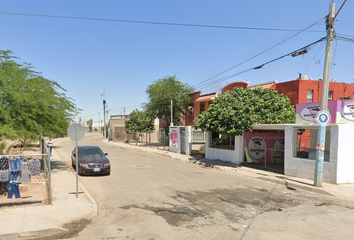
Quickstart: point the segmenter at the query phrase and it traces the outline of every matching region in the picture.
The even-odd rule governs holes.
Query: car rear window
[[[80,149],[80,151],[79,156],[82,157],[103,157],[104,155],[104,154],[101,149],[97,148],[83,148],[85,149]]]

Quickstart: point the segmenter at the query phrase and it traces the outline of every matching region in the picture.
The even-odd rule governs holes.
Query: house
[[[190,94],[191,98],[191,101],[188,108],[189,108],[189,114],[183,118],[181,120],[183,126],[194,126],[194,121],[197,116],[204,111],[206,111],[214,98],[217,97],[217,93],[211,93],[202,95],[202,91],[198,91]]]
[[[138,135],[134,133],[128,133],[126,132],[125,121],[129,119],[130,115],[111,115],[110,122],[109,120],[110,132],[111,140],[114,141],[120,141],[127,140],[129,141],[134,140],[147,141],[155,143],[160,141],[159,119],[155,119],[154,123],[155,127],[155,130],[147,134],[142,134]]]
[[[206,133],[205,142],[205,148],[206,158],[211,159],[218,159],[233,162],[237,164],[243,164],[246,156],[247,162],[265,167],[271,167],[275,166],[287,175],[313,179],[314,165],[314,158],[316,150],[316,142],[318,129],[318,125],[314,124],[302,124],[289,124],[275,125],[259,124],[253,126],[254,131],[250,134],[242,136],[237,136],[229,142],[234,142],[234,146],[229,149],[214,148],[210,146],[214,136],[211,132]],[[346,156],[348,148],[343,142],[347,143],[349,138],[354,134],[354,117],[353,121],[349,120],[348,124],[337,124],[343,122],[337,122],[328,126],[326,136],[326,146],[324,170],[324,181],[332,183],[354,183],[354,177],[349,173],[354,171],[354,164],[351,163]],[[295,80],[280,83],[275,81],[252,85],[247,81],[238,81],[227,84],[221,88],[221,94],[238,87],[254,89],[259,87],[277,90],[279,94],[283,94],[288,96],[292,105],[310,103],[316,104],[321,101],[322,87],[322,79],[314,80],[303,77]],[[329,84],[328,100],[336,102],[337,105],[342,105],[348,107],[348,103],[341,100],[353,100],[354,94],[354,84],[337,82],[336,80],[332,80]],[[201,92],[196,92],[190,106],[195,109],[191,118],[195,119],[201,113],[200,108],[197,111],[195,105],[202,98]],[[208,107],[216,95],[208,98]],[[187,118],[188,126],[192,126],[195,124]]]

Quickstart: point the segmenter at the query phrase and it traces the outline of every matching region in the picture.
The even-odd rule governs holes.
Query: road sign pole
[[[68,136],[74,141],[76,141],[76,148],[75,146],[76,152],[75,150],[76,157],[75,155],[76,161],[76,198],[78,198],[78,169],[79,171],[78,160],[79,157],[78,152],[78,141],[82,139],[83,138],[85,134],[85,130],[83,126],[81,124],[77,123],[74,123],[70,125],[68,129]]]
[[[76,198],[78,198],[78,168],[79,170],[78,163],[78,141],[76,138],[76,149],[75,147],[76,151]],[[77,128],[77,125],[75,125],[75,133],[76,137],[78,135],[77,130],[78,132]]]

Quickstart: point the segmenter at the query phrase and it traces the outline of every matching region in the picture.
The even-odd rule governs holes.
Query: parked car
[[[84,145],[82,146],[78,146],[78,174],[83,175],[87,175],[110,174],[111,172],[110,160],[106,157],[108,154],[103,152],[100,147],[93,145]],[[72,167],[76,170],[76,148],[74,148],[71,155]]]
[[[217,148],[230,149],[230,141],[229,139],[221,138],[214,138],[216,139],[212,139],[212,144],[211,144],[213,148]],[[199,153],[204,154],[205,154],[205,144],[203,144],[199,149]],[[231,149],[234,149],[234,144],[232,141],[231,145]]]

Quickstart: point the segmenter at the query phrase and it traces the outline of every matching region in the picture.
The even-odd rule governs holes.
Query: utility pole
[[[106,139],[106,121],[105,108],[106,104],[105,95],[105,90],[103,90],[103,108],[104,120],[104,124],[103,129],[104,127],[103,135],[104,133],[104,139]]]
[[[335,3],[330,4],[330,11],[326,21],[327,37],[326,51],[324,68],[322,86],[321,109],[321,111],[328,113],[328,100],[329,82],[331,66],[332,48],[334,35]],[[321,124],[321,121],[318,128],[318,134],[316,152],[315,172],[314,181],[314,186],[318,187],[322,187],[323,172],[324,158],[325,146],[326,128],[326,124]]]
[[[174,126],[173,121],[173,101],[171,98],[171,121],[170,126]]]
[[[107,125],[109,126],[110,117],[109,116],[108,103],[107,105],[106,113],[107,115]],[[108,134],[107,133],[107,135],[108,135]],[[109,139],[109,138],[108,137],[108,139]]]
[[[98,113],[99,115],[99,122],[98,120],[99,126],[99,133],[101,131],[100,118],[100,113]]]

